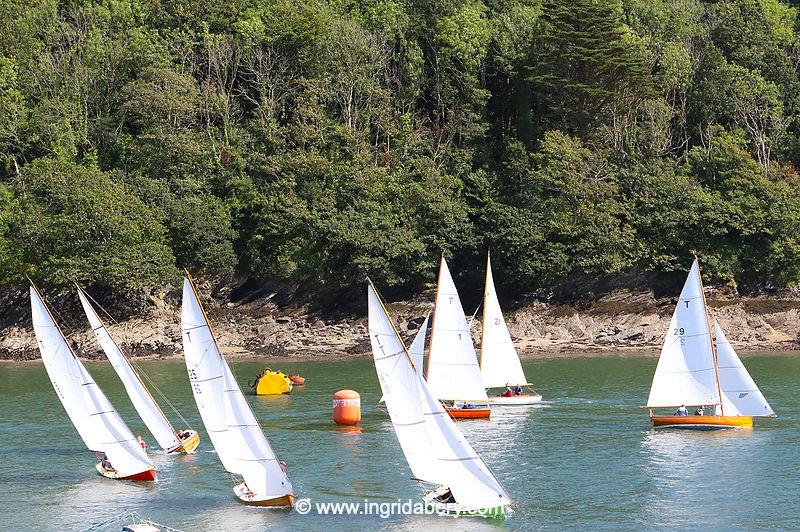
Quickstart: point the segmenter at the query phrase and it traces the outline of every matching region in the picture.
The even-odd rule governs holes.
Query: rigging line
[[[468,329],[472,329],[472,324],[479,310],[483,305],[485,300],[485,296],[484,296],[475,311],[471,317],[469,322],[468,325]]]
[[[133,357],[125,357],[124,352],[123,355],[136,372],[147,381],[147,382],[167,404],[170,408],[189,429],[192,425],[184,418],[180,412],[155,383],[146,372],[142,369],[140,365],[133,360]],[[100,309],[107,318],[115,325],[120,326],[119,322],[94,298],[87,292],[81,288],[81,292],[88,297],[95,306]],[[95,337],[95,341],[99,344],[99,340]],[[111,335],[106,331],[109,336]]]

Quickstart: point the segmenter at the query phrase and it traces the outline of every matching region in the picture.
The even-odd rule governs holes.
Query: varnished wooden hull
[[[199,434],[195,431],[191,431],[192,435],[185,439],[181,441],[180,445],[168,451],[168,454],[176,454],[183,453],[190,454],[194,453],[200,442],[200,438]]]
[[[748,416],[700,416],[690,415],[686,416],[670,415],[664,416],[651,416],[651,420],[655,428],[675,428],[684,429],[707,430],[731,428],[752,428],[753,424],[752,417]]]
[[[469,409],[446,407],[444,408],[453,419],[486,419],[490,418],[491,410],[487,408],[475,408]]]
[[[234,493],[239,501],[247,505],[254,506],[281,508],[293,508],[295,497],[293,494],[287,494],[282,496],[270,498],[249,492],[245,484],[241,483],[233,488]]]
[[[116,470],[109,471],[102,467],[102,464],[98,463],[96,465],[96,470],[103,476],[107,478],[119,480],[146,481],[156,481],[156,470],[154,469],[147,470],[133,475],[121,476]]]

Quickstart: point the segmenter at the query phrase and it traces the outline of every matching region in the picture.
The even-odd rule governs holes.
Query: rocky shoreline
[[[532,301],[505,312],[509,329],[521,355],[533,357],[574,355],[599,356],[614,353],[656,354],[660,348],[675,304],[675,297],[655,297],[651,291],[615,290],[592,302],[574,305]],[[279,304],[273,292],[241,302],[220,295],[205,302],[221,348],[227,356],[273,357],[321,357],[368,356],[370,352],[365,316],[322,317],[306,305]],[[773,294],[743,297],[725,288],[708,290],[707,300],[713,317],[717,319],[736,348],[743,351],[800,351],[800,295],[791,289]],[[154,300],[143,313],[108,327],[125,351],[133,356],[168,357],[181,355],[179,303],[166,298]],[[0,332],[0,360],[30,360],[39,358],[29,319],[5,326]],[[403,336],[413,337],[432,305],[433,295],[431,291],[413,300],[388,304]],[[82,316],[76,313],[65,320],[64,332],[81,357],[95,358],[103,355]],[[476,346],[480,341],[480,312],[472,325]],[[20,306],[19,314],[28,310]]]

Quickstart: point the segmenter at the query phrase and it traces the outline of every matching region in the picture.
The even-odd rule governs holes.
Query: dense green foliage
[[[709,277],[757,286],[800,283],[800,194],[795,169],[800,163],[800,21],[797,7],[779,0],[419,0],[0,0],[0,283],[21,280],[26,275],[61,286],[74,278],[129,295],[173,281],[183,267],[210,277],[239,274],[346,289],[368,275],[383,284],[412,290],[433,279],[439,252],[455,257],[454,270],[480,273],[486,249],[492,248],[499,280],[509,288],[528,290],[550,286],[568,277],[679,271],[698,253]]]

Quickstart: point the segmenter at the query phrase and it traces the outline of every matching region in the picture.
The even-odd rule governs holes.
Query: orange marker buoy
[[[341,390],[334,393],[332,402],[333,412],[333,420],[340,425],[355,425],[361,420],[360,397],[358,393],[352,390]]]

